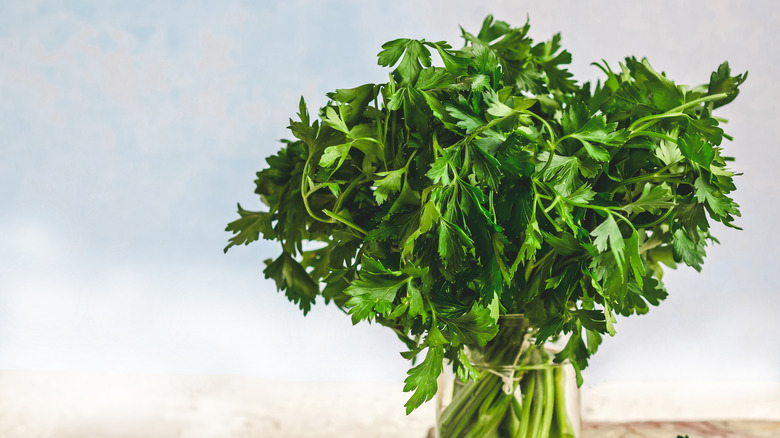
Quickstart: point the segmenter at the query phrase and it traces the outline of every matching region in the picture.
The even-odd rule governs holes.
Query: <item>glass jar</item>
[[[463,383],[452,374],[451,367],[446,367],[446,371],[440,378],[436,404],[437,409],[436,436],[440,438],[459,438],[463,437],[486,438],[492,437],[509,438],[576,438],[581,436],[579,394],[573,369],[569,363],[553,363],[554,352],[547,348],[535,345],[533,328],[522,315],[507,315],[499,317],[499,333],[483,347],[472,347],[467,350],[468,358],[480,375],[479,380]]]

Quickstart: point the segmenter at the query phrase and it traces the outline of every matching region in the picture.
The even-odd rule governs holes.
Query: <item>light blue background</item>
[[[541,41],[559,31],[574,60],[571,69],[581,81],[599,78],[599,71],[588,63],[603,59],[614,65],[626,55],[645,56],[677,82],[694,85],[708,81],[710,72],[727,59],[735,71],[751,70],[740,97],[721,112],[735,141],[725,146],[741,173],[735,198],[742,207],[744,231],[715,229],[723,245],[710,248],[702,275],[692,270],[669,271],[665,278],[671,297],[647,316],[619,320],[617,337],[606,340],[585,374],[588,383],[627,380],[780,380],[780,296],[777,289],[779,123],[780,7],[774,1],[564,1],[412,1],[163,2],[7,1],[0,2],[0,365],[1,369],[240,374],[282,380],[403,380],[408,363],[397,354],[403,347],[387,329],[362,324],[356,327],[336,308],[317,305],[306,319],[262,275],[262,260],[278,253],[277,245],[267,242],[221,254],[226,241],[225,224],[234,219],[236,201],[250,209],[261,208],[253,193],[254,173],[265,165],[263,158],[276,151],[302,94],[313,109],[323,104],[325,91],[386,80],[387,71],[375,65],[382,42],[399,37],[445,39],[460,47],[458,24],[476,32],[487,13],[519,26],[530,16],[532,36]]]

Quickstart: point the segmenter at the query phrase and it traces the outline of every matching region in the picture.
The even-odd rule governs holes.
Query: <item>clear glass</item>
[[[552,362],[553,353],[543,346],[534,345],[531,325],[521,315],[506,315],[499,318],[499,331],[496,337],[483,347],[470,348],[467,352],[470,360],[480,375],[479,380],[463,383],[452,374],[451,367],[440,377],[437,398],[437,412],[436,437],[441,438],[459,438],[463,437],[486,438],[580,438],[581,430],[579,395],[573,368],[568,363],[558,364]]]

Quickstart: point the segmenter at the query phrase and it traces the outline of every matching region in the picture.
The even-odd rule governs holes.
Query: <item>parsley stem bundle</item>
[[[438,437],[552,437],[559,438],[575,436],[575,430],[566,405],[565,382],[562,364],[554,364],[544,348],[532,342],[534,332],[522,315],[511,315],[499,318],[500,332],[483,347],[470,348],[470,359],[479,373],[479,379],[464,384],[455,382],[452,399],[438,416]]]
[[[605,62],[596,65],[605,76],[594,84],[578,84],[565,68],[572,56],[562,48],[560,35],[537,44],[528,36],[529,24],[516,28],[488,16],[477,35],[463,31],[464,47],[457,50],[447,43],[403,38],[384,43],[377,62],[392,69],[387,83],[362,85],[327,93],[330,100],[312,119],[303,98],[289,127],[293,136],[256,176],[256,192],[269,211],[251,211],[238,207],[239,218],[226,227],[233,234],[226,249],[263,238],[280,242],[282,255],[266,262],[265,274],[306,314],[318,297],[348,312],[355,324],[364,320],[390,327],[407,347],[406,359],[422,358],[409,371],[404,390],[414,392],[406,405],[407,413],[434,397],[445,362],[472,392],[443,425],[454,428],[449,437],[474,429],[474,437],[492,430],[512,430],[512,436],[567,436],[567,420],[561,412],[559,368],[517,372],[517,382],[531,402],[501,396],[501,377],[475,367],[470,352],[491,350],[496,358],[509,352],[506,330],[498,325],[500,315],[523,314],[536,342],[522,354],[537,355],[538,363],[571,363],[578,377],[606,334],[615,335],[616,315],[642,314],[668,296],[662,283],[663,265],[674,268],[681,262],[700,271],[708,242],[717,242],[710,232],[711,220],[733,227],[740,209],[730,196],[736,187],[721,146],[726,136],[712,111],[734,100],[747,74],[732,75],[728,63],[721,64],[705,84],[692,87],[677,85],[643,59],[628,57],[616,72]],[[565,348],[549,358],[543,348],[545,341],[565,339]],[[315,242],[317,248],[303,252],[303,242]]]

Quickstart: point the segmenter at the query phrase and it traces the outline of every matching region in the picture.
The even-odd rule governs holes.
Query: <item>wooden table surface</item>
[[[667,422],[653,422],[612,423],[608,422],[587,423],[583,424],[583,438],[666,438],[686,435],[690,438],[756,438],[770,437],[775,438],[780,437],[780,422],[774,421],[713,421],[693,422],[689,421]]]
[[[213,376],[106,374],[68,372],[0,371],[0,438],[327,438],[372,438],[425,437],[435,420],[434,404],[426,404],[407,417],[402,407],[408,397],[399,383],[353,382],[274,382],[239,376]],[[673,387],[677,392],[663,392],[638,385],[620,384],[613,387],[582,389],[582,400],[584,425],[582,438],[675,438],[679,435],[691,438],[780,438],[780,385],[739,385],[751,391],[734,392],[723,385],[710,392],[705,388]],[[736,418],[772,421],[682,421],[699,418]],[[649,418],[664,419],[668,421],[635,421]],[[724,397],[728,396],[728,403],[719,403]]]

